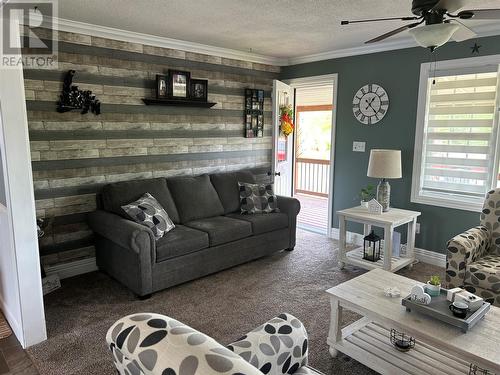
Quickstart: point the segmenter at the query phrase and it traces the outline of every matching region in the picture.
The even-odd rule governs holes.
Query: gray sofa
[[[239,214],[239,191],[237,182],[255,182],[255,176],[249,171],[241,171],[189,177],[160,178],[113,183],[105,186],[98,198],[98,210],[89,215],[88,222],[96,236],[96,255],[98,267],[129,288],[140,297],[147,297],[154,292],[240,264],[282,250],[293,250],[296,238],[296,217],[300,210],[300,202],[293,198],[278,196],[279,213],[244,215]],[[130,220],[121,207],[139,198],[147,192],[154,196],[165,209],[176,227],[156,242],[151,229]]]

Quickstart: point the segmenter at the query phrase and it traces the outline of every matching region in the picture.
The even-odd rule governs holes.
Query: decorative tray
[[[474,312],[468,312],[465,318],[463,319],[455,317],[448,307],[452,303],[447,300],[447,289],[441,288],[441,292],[439,296],[433,296],[429,305],[420,304],[410,300],[410,295],[402,299],[402,305],[405,306],[407,311],[413,310],[432,317],[459,328],[464,332],[466,332],[476,324],[490,310],[490,303],[484,302],[480,308]]]

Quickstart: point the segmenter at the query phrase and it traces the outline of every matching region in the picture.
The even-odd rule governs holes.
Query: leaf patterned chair
[[[480,225],[452,238],[448,243],[447,249],[446,282],[448,288],[463,287],[467,290],[480,296],[487,301],[500,307],[500,188],[488,191],[480,218]]]
[[[213,375],[217,374],[230,375],[260,375],[264,374],[275,375],[287,374],[304,375],[321,375],[321,373],[307,366],[308,356],[308,336],[303,324],[296,318],[289,314],[282,314],[255,329],[237,341],[225,347],[219,344],[213,339],[178,321],[163,315],[151,313],[141,313],[127,316],[117,321],[108,331],[106,339],[112,354],[115,366],[120,375]]]

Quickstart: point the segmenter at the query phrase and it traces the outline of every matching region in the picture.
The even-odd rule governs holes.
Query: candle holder
[[[481,368],[476,365],[471,363],[470,366],[469,371],[469,375],[494,375],[493,373],[487,370]]]
[[[404,333],[398,331],[394,329],[391,329],[390,336],[391,343],[395,346],[396,349],[402,352],[406,352],[415,347],[415,338],[408,335]]]
[[[363,259],[373,262],[376,262],[382,258],[380,258],[381,246],[381,238],[374,233],[372,230],[371,233],[364,237],[363,246]]]

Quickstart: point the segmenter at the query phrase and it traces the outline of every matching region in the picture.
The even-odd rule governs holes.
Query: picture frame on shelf
[[[156,75],[156,98],[159,99],[167,99],[168,97],[168,91],[167,76],[165,75],[158,75],[160,74]]]
[[[208,99],[208,80],[198,79],[190,79],[190,98],[194,100],[205,101],[209,100]]]
[[[168,70],[168,94],[169,98],[176,99],[188,99],[190,96],[190,72],[184,71],[172,70]]]

